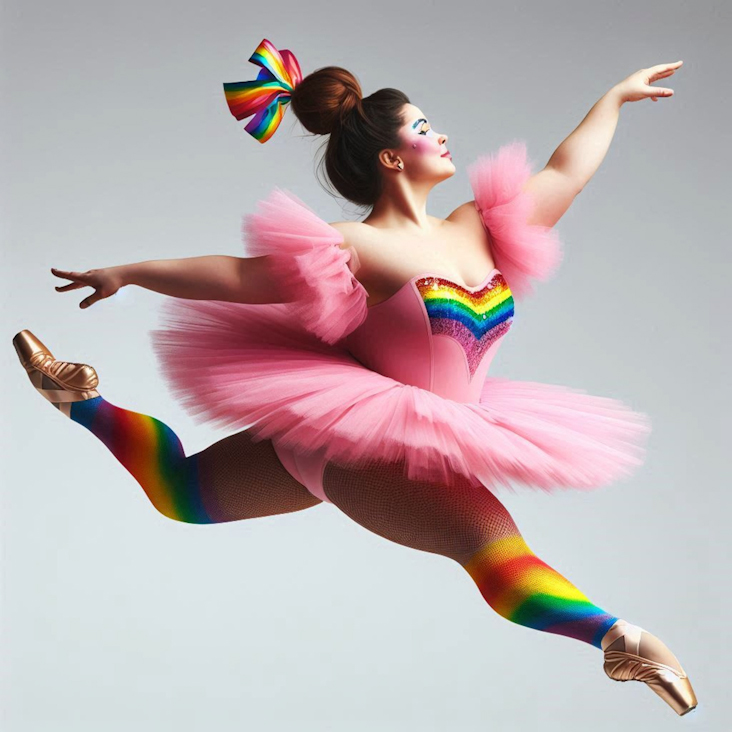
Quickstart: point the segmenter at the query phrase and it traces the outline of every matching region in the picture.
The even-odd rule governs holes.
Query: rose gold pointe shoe
[[[610,679],[623,682],[630,680],[642,681],[673,708],[678,715],[684,715],[697,707],[697,700],[687,675],[676,659],[679,668],[652,660],[639,654],[642,634],[652,635],[644,629],[619,619],[608,631],[600,643],[604,654],[604,671]],[[618,638],[623,638],[624,650],[607,650]]]
[[[16,334],[12,341],[19,359],[26,371],[32,384],[41,394],[64,414],[70,417],[71,403],[85,400],[100,396],[96,388],[99,382],[97,373],[90,365],[55,360],[52,354],[39,339],[26,329]]]

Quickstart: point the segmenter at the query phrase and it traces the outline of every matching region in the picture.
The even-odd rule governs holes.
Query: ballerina
[[[524,142],[513,141],[467,168],[474,196],[442,220],[426,214],[428,192],[455,173],[445,134],[438,133],[422,110],[397,89],[385,88],[363,98],[357,78],[341,67],[324,67],[303,78],[296,56],[263,40],[249,60],[262,67],[256,80],[223,85],[230,110],[238,120],[255,115],[244,129],[263,144],[272,137],[288,104],[308,132],[330,135],[324,163],[330,182],[344,198],[371,209],[364,221],[325,222],[294,194],[276,187],[244,221],[245,257],[211,256],[135,263],[79,272],[53,269],[53,274],[70,282],[56,290],[95,289],[79,304],[84,309],[131,283],[172,297],[164,303],[165,326],[150,335],[166,381],[193,417],[238,431],[188,457],[174,431],[158,419],[111,404],[100,395],[97,372],[88,364],[60,361],[27,329],[12,339],[20,360],[37,390],[63,413],[98,437],[139,483],[154,507],[167,518],[193,523],[218,523],[299,511],[328,501],[371,532],[400,544],[452,558],[468,573],[491,608],[514,623],[588,643],[603,651],[605,673],[614,681],[643,681],[681,716],[698,705],[686,672],[665,644],[648,631],[603,609],[531,550],[497,493],[518,483],[538,490],[595,489],[631,474],[643,461],[651,420],[620,401],[562,386],[487,376],[489,366],[536,281],[548,281],[563,257],[555,225],[604,159],[624,102],[672,96],[673,91],[650,84],[675,73],[682,61],[637,71],[608,91],[538,173],[532,174]]]

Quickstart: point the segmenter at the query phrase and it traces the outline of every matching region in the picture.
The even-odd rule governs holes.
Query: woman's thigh
[[[495,495],[484,486],[471,486],[467,480],[451,486],[431,482],[410,480],[404,475],[402,466],[396,463],[374,463],[368,466],[356,468],[327,463],[323,478],[324,492],[330,501],[360,525],[385,538],[405,546],[449,557],[462,564],[487,542],[519,534],[518,528],[507,510]]]
[[[230,521],[295,512],[322,503],[320,499],[314,496],[284,468],[275,451],[271,440],[253,441],[250,431],[246,430],[218,441],[192,457],[196,459],[201,496],[207,512],[215,522]]]

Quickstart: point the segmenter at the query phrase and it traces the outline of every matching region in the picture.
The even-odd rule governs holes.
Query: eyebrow
[[[416,128],[419,123],[422,122],[428,122],[427,118],[421,117],[414,122],[412,126],[412,129]]]

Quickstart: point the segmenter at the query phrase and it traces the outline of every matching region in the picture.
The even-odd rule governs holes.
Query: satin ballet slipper
[[[33,387],[64,414],[70,417],[71,403],[86,400],[100,396],[96,388],[99,382],[97,372],[90,365],[58,361],[39,339],[26,329],[16,334],[12,341],[19,359],[26,371]]]
[[[677,661],[674,665],[669,665],[646,658],[639,653],[642,634],[652,635],[642,628],[619,619],[608,631],[601,641],[601,646],[604,653],[604,670],[608,677],[614,680],[623,682],[632,680],[644,682],[679,715],[683,715],[697,707],[697,700],[687,675],[673,654],[664,646],[669,655]],[[607,648],[620,638],[624,641],[623,650]],[[659,643],[663,645],[659,638],[652,636]]]

